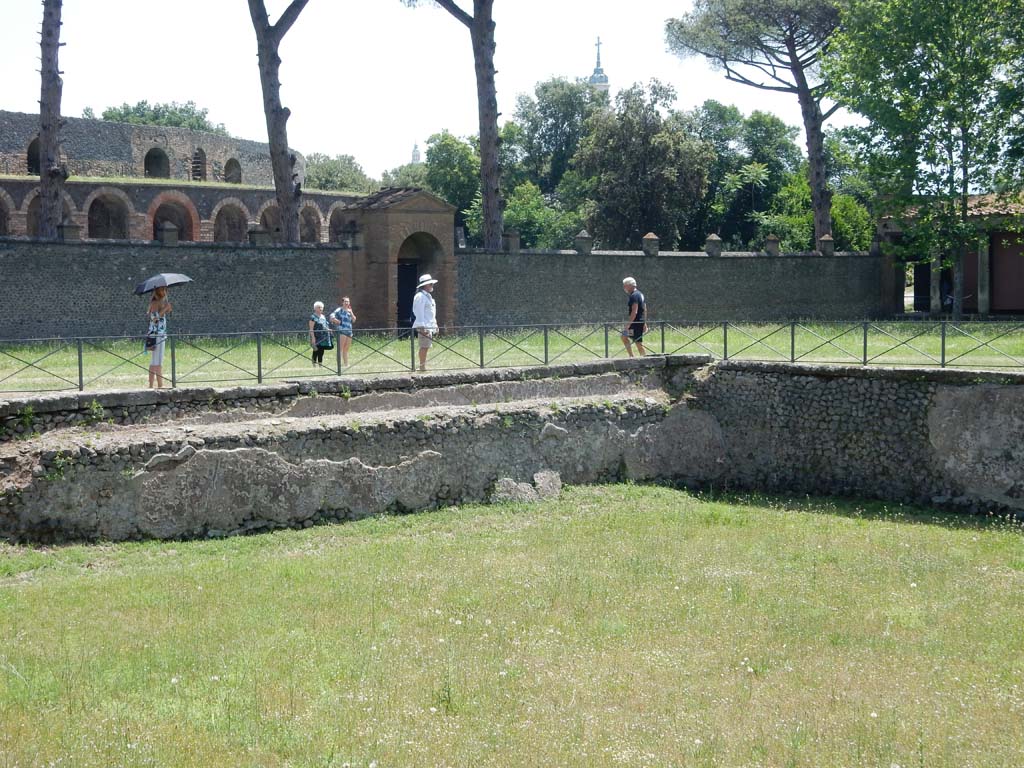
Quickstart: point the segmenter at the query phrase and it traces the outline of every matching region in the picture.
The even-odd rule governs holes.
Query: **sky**
[[[282,103],[290,109],[289,144],[303,153],[351,154],[373,178],[410,160],[413,148],[444,128],[461,137],[478,132],[475,79],[469,29],[430,1],[409,9],[399,0],[311,0],[281,44]],[[245,0],[64,0],[60,62],[64,80],[62,114],[78,117],[89,106],[99,115],[104,108],[124,103],[193,101],[234,136],[266,142],[254,33]],[[517,95],[532,92],[537,83],[553,77],[588,77],[595,67],[596,39],[601,37],[601,61],[614,93],[620,88],[656,78],[676,88],[678,109],[690,109],[711,98],[738,106],[746,115],[755,109],[772,112],[794,127],[801,124],[795,96],[764,91],[730,82],[699,58],[683,60],[666,51],[664,21],[689,11],[692,0],[495,0],[497,92],[502,122],[513,117]],[[30,113],[38,110],[40,0],[4,0],[4,23],[0,29],[0,72],[4,72],[0,109]],[[266,0],[272,22],[288,6],[288,0]],[[838,114],[829,124],[850,122]],[[471,0],[459,0],[463,8],[472,8]]]

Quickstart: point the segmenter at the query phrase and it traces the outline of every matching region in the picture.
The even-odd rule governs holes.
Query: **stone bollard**
[[[80,240],[80,232],[81,226],[68,219],[66,219],[57,226],[58,239],[62,241],[76,241]]]
[[[260,246],[265,246],[270,244],[270,232],[264,228],[256,226],[249,229],[248,232],[248,240],[251,245]]]
[[[722,253],[722,243],[721,238],[716,234],[712,233],[707,235],[704,249],[708,256],[715,257],[720,257]]]
[[[769,257],[778,257],[780,254],[780,241],[779,237],[773,234],[771,234],[766,237],[765,244],[765,251]]]
[[[821,237],[818,242],[818,250],[823,257],[834,257],[835,251],[834,241],[832,235],[827,233]]]
[[[163,245],[170,246],[174,246],[178,244],[178,228],[169,221],[165,221],[157,227],[157,240]]]
[[[458,226],[455,229],[455,237],[456,247],[461,250],[467,247],[465,232],[464,227]]]
[[[508,230],[502,234],[502,251],[509,253],[518,253],[520,250],[520,233],[516,230]]]
[[[642,239],[642,250],[645,256],[653,257],[659,254],[660,241],[657,235],[652,232],[648,232]]]
[[[575,238],[574,243],[575,250],[582,255],[591,255],[593,248],[593,238],[585,229],[580,231]]]

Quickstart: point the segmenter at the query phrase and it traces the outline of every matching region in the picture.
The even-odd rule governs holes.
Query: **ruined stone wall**
[[[241,183],[263,186],[273,186],[273,177],[267,144],[209,133],[178,128],[126,124],[70,117],[65,117],[60,137],[62,157],[73,176],[145,177],[145,155],[155,147],[168,154],[170,179],[190,179],[192,175],[192,159],[197,149],[202,149],[206,157],[208,181],[223,181],[225,164],[233,158],[241,165]],[[0,174],[28,174],[27,153],[29,145],[39,132],[39,118],[37,114],[0,111]],[[296,153],[302,173],[302,154]]]
[[[831,257],[809,254],[786,254],[776,257],[753,254],[726,254],[714,258],[702,253],[662,253],[651,258],[639,252],[596,252],[590,256],[568,251],[554,252],[488,253],[458,252],[459,303],[457,321],[459,325],[618,321],[626,316],[626,300],[620,280],[633,275],[648,301],[650,319],[671,321],[784,320],[809,318],[846,320],[890,316],[894,308],[885,296],[886,278],[892,270],[883,257],[857,253],[841,253]]]
[[[162,424],[146,430],[87,429],[0,444],[0,537],[43,540],[220,535],[357,517],[388,511],[404,512],[501,497],[510,488],[529,496],[558,484],[624,480],[680,482],[692,487],[844,495],[950,506],[965,510],[1024,510],[1024,375],[957,371],[869,369],[654,358],[543,369],[395,379],[388,400],[370,381],[362,392],[312,398],[288,393],[284,411],[233,420]]]

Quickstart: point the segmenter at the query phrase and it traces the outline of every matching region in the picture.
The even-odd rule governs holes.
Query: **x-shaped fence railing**
[[[649,353],[659,348],[662,354],[697,352],[725,359],[877,365],[924,365],[946,367],[1024,368],[1024,322],[870,321],[856,323],[794,322],[779,324],[650,321],[645,342]],[[172,386],[337,376],[347,373],[376,374],[415,370],[418,366],[418,338],[409,328],[356,329],[348,344],[348,365],[343,364],[342,337],[336,336],[322,367],[312,367],[308,331],[168,335],[162,371]],[[623,323],[577,323],[562,325],[477,326],[445,329],[434,337],[427,361],[431,371],[518,365],[540,365],[605,358],[626,354],[618,338]],[[0,392],[62,390],[139,385],[137,375],[150,369],[139,337],[83,337],[11,340],[0,340]]]

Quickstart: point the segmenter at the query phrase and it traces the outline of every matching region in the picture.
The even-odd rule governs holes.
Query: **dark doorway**
[[[224,167],[224,181],[228,183],[239,184],[242,182],[242,172],[239,161],[237,159],[231,158],[226,163]]]
[[[144,169],[145,177],[152,178],[170,178],[170,165],[168,156],[164,151],[158,148],[153,148],[148,151],[144,159]]]
[[[153,218],[153,240],[158,239],[159,228],[166,222],[170,222],[177,228],[179,241],[194,241],[194,236],[192,225],[192,220],[187,211],[181,204],[173,202],[165,202],[158,207]]]
[[[197,148],[194,153],[192,158],[191,177],[193,181],[207,181],[207,164],[205,151],[201,148]]]
[[[28,174],[38,176],[41,172],[41,147],[39,138],[35,138],[30,143],[28,148],[26,161]]]
[[[124,202],[117,197],[104,195],[96,198],[91,204],[87,213],[87,221],[88,225],[87,236],[91,239],[128,239],[128,209]]]
[[[419,267],[418,262],[398,262],[398,268],[397,293],[398,297],[397,308],[397,328],[410,328],[412,324],[412,305],[419,275],[418,271]]]

